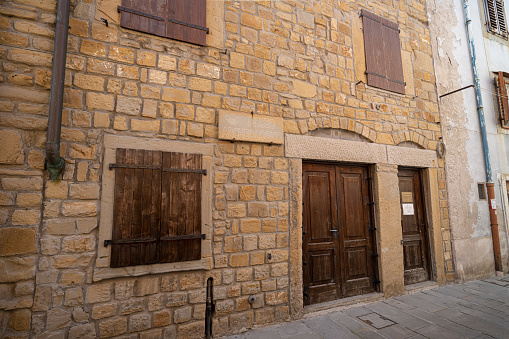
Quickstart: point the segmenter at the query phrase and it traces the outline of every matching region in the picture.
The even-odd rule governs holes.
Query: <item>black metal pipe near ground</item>
[[[205,329],[205,338],[208,339],[212,338],[212,318],[214,311],[213,285],[213,278],[209,277],[207,280],[206,298]]]

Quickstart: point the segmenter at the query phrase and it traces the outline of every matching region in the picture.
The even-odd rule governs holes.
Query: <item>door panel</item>
[[[427,224],[423,200],[423,193],[421,187],[420,171],[415,169],[405,169],[401,168],[398,173],[402,215],[403,253],[404,257],[405,281],[405,285],[422,282],[430,279],[429,268],[429,260],[427,232]]]
[[[348,297],[372,292],[374,291],[373,280],[374,265],[371,257],[372,247],[372,237],[370,233],[370,212],[368,206],[369,200],[368,173],[367,167],[337,166],[336,169],[338,204],[338,214],[340,234],[340,252],[342,271],[342,289],[344,297]]]
[[[317,303],[365,293],[373,292],[374,262],[372,255],[373,239],[370,228],[371,216],[368,206],[369,200],[368,173],[367,167],[360,167],[318,164],[303,164],[303,200],[304,204],[303,213],[303,244],[305,299],[305,304]]]
[[[335,177],[333,169],[329,166],[316,164],[303,166],[303,186],[304,194],[303,199],[304,205],[303,214],[303,263],[305,292],[304,299],[306,304],[323,302],[341,298],[339,286],[338,253],[339,245],[336,232],[332,231],[337,223],[336,199],[335,193],[332,189],[335,185]]]

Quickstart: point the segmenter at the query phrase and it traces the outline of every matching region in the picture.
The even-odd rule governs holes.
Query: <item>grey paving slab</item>
[[[470,301],[449,296],[446,295],[441,292],[434,291],[430,291],[429,295],[430,294],[439,297],[442,295],[445,300],[451,302],[451,307],[459,311],[491,321],[497,322],[507,320],[505,314],[499,312],[491,308]]]
[[[434,312],[445,309],[446,308],[444,305],[440,305],[432,302],[421,297],[422,293],[418,293],[420,294],[407,295],[394,298],[404,303],[414,306],[415,308],[422,309],[429,312]]]
[[[342,312],[336,312],[328,314],[327,315],[328,317],[350,330],[354,332],[365,330],[371,330],[371,328],[366,324],[361,322],[355,318],[351,317],[346,314]]]
[[[397,323],[393,321],[376,313],[373,312],[363,316],[358,317],[359,320],[373,327],[378,330],[395,324]]]
[[[458,285],[454,286],[445,286],[434,289],[432,291],[439,293],[441,293],[448,296],[452,296],[458,298],[462,298],[470,296],[471,294],[465,291]]]
[[[397,324],[380,330],[377,332],[388,338],[395,339],[402,339],[411,337],[416,335],[417,333],[406,328],[400,325]]]
[[[405,327],[409,329],[417,329],[423,327],[428,326],[430,323],[422,319],[413,316],[404,311],[401,310],[382,302],[378,302],[366,306],[366,308],[370,309],[379,314]]]
[[[407,311],[411,314],[415,316],[426,320],[433,324],[446,328],[453,332],[458,334],[466,338],[475,338],[481,334],[480,332],[473,330],[469,328],[446,319],[420,309],[415,309]]]
[[[320,317],[316,317],[305,319],[302,321],[315,332],[322,337],[325,338],[358,339],[356,335],[346,328],[334,321],[330,318],[326,316],[322,316]]]
[[[300,336],[303,337],[315,338],[320,338],[312,329],[307,326],[301,321],[296,321],[294,322],[288,323],[274,327],[274,328],[282,338],[296,338]]]
[[[464,339],[464,337],[460,335],[450,331],[445,328],[441,327],[437,325],[429,325],[431,326],[424,327],[416,330],[418,333],[428,338],[452,339]]]
[[[469,296],[461,299],[468,301],[484,306],[494,309],[497,307],[506,305],[503,302],[495,300],[487,299],[485,299],[477,295],[473,294]]]
[[[451,309],[441,311],[434,313],[438,316],[444,317],[449,320],[485,334],[492,336],[496,338],[507,338],[508,332],[505,328],[478,318],[452,309]]]
[[[352,317],[356,317],[364,315],[372,312],[372,311],[362,306],[358,307],[356,307],[344,310],[343,312],[348,315]]]
[[[245,339],[280,339],[282,338],[271,326],[270,328],[266,328],[258,329],[254,331],[250,331],[246,332],[243,334]]]
[[[413,305],[405,303],[394,298],[390,299],[388,299],[383,301],[383,302],[399,309],[403,310],[403,311],[415,308]]]
[[[359,337],[365,339],[382,339],[387,338],[378,333],[368,329],[362,329],[364,330],[360,330],[353,332]]]

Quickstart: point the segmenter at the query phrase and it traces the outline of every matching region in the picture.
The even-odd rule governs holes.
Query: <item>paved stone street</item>
[[[444,339],[455,338],[509,338],[509,275],[502,278],[493,278],[470,282],[460,285],[450,285],[360,306],[319,312],[315,315],[309,314],[302,320],[249,331],[239,335],[229,337],[226,339],[277,338],[298,339],[343,338],[436,338]]]

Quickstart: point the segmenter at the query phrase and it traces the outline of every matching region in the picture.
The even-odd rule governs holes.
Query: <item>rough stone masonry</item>
[[[433,151],[441,135],[430,40],[424,0],[378,1],[363,0],[295,1],[207,1],[207,45],[202,47],[121,28],[117,8],[121,0],[74,0],[71,7],[63,113],[61,155],[66,161],[65,171],[58,181],[50,181],[44,169],[46,134],[56,7],[56,0],[4,0],[0,5],[0,336],[7,338],[153,338],[196,338],[204,335],[205,289],[207,277],[214,277],[215,314],[213,321],[214,336],[237,333],[249,328],[299,317],[303,305],[290,308],[289,292],[292,279],[302,273],[289,271],[290,257],[290,224],[298,219],[289,215],[291,160],[284,155],[284,145],[218,140],[218,111],[224,110],[283,118],[285,134],[310,135],[317,130],[329,129],[353,133],[370,142],[387,145],[410,143]],[[97,280],[93,271],[106,264],[98,259],[101,209],[105,147],[105,135],[124,136],[150,140],[212,146],[210,202],[211,231],[204,257],[209,266],[199,270],[180,270]],[[362,23],[358,14],[364,8],[398,23],[407,93],[400,95],[366,86]],[[440,216],[447,280],[455,278],[452,262],[443,160],[438,161],[438,181]],[[247,302],[250,295],[257,297],[252,305]]]

